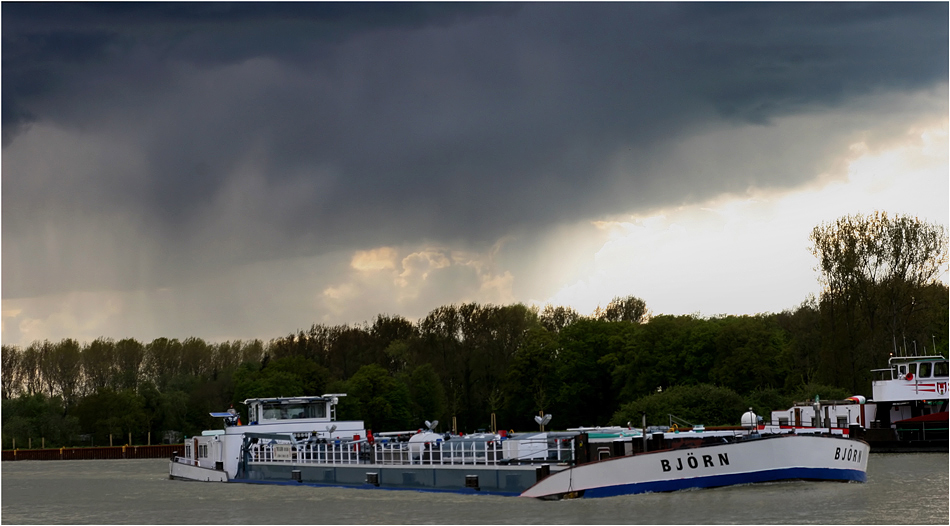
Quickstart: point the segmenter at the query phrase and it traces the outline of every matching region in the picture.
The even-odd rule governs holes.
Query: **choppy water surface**
[[[7,524],[63,523],[78,524],[285,524],[478,523],[503,524],[621,523],[636,524],[949,524],[950,473],[947,454],[872,454],[869,459],[868,483],[821,483],[800,481],[594,499],[549,502],[510,497],[395,491],[170,481],[167,477],[167,460],[129,460],[4,462],[2,466],[2,523]]]

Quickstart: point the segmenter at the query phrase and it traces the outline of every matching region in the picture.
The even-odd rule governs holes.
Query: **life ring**
[[[912,373],[910,373],[906,375],[905,379],[909,381],[912,381],[914,378],[914,374]]]

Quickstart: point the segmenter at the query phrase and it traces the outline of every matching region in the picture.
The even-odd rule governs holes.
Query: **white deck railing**
[[[290,441],[273,444],[254,444],[249,449],[250,462],[302,464],[329,464],[432,465],[472,465],[496,465],[504,463],[526,461],[571,462],[574,458],[574,439],[555,439],[553,446],[546,440],[542,441],[483,441],[453,440],[424,443],[414,443],[387,441],[374,443],[298,444],[290,453],[276,454],[273,445],[288,446]]]
[[[353,445],[346,446],[334,444],[307,444],[302,447],[298,446],[296,450],[292,452],[290,458],[283,458],[275,454],[274,449],[270,444],[250,446],[250,462],[276,462],[316,464],[360,464],[360,451]],[[280,445],[290,444],[288,442]]]

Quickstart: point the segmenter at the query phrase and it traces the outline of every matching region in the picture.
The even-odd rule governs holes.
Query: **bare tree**
[[[14,397],[20,392],[21,388],[22,372],[20,366],[22,352],[18,346],[12,345],[2,345],[2,363],[0,363],[0,378],[2,378],[2,399],[8,399]]]

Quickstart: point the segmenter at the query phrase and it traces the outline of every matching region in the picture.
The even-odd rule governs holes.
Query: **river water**
[[[209,483],[174,481],[167,479],[167,459],[4,462],[0,468],[3,524],[374,524],[409,523],[432,524],[782,524],[949,524],[950,476],[947,453],[913,454],[870,454],[867,484],[799,481],[603,498],[549,502],[513,497],[337,488]]]

